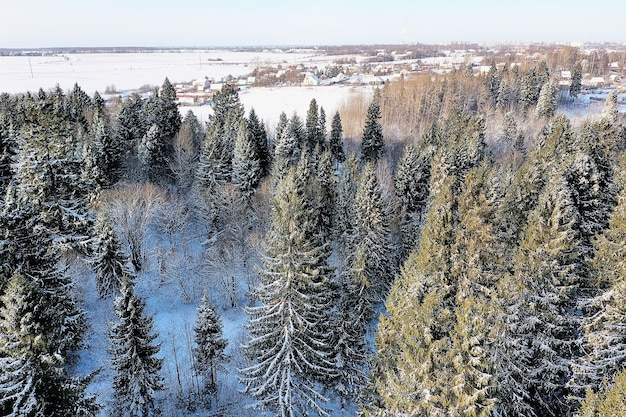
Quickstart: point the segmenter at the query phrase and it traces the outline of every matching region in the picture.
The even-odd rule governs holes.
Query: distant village
[[[466,71],[470,68],[475,77],[488,74],[493,62],[500,71],[506,66],[511,69],[516,66],[534,65],[541,61],[549,60],[552,55],[563,55],[562,48],[574,49],[584,56],[581,62],[583,70],[582,94],[602,88],[617,88],[624,93],[623,83],[626,78],[626,45],[613,45],[611,50],[593,48],[583,49],[578,46],[542,45],[518,47],[508,50],[476,48],[430,50],[433,56],[425,56],[424,52],[418,53],[413,49],[400,50],[397,46],[393,48],[387,47],[366,51],[354,51],[337,55],[322,49],[315,49],[316,54],[326,54],[326,60],[313,60],[309,62],[258,65],[248,74],[237,76],[230,75],[220,79],[204,78],[176,84],[175,88],[181,105],[202,105],[210,102],[212,95],[227,83],[238,89],[263,86],[267,87],[294,86],[324,86],[344,84],[353,85],[383,85],[387,82],[402,77],[406,78],[420,74],[436,75],[453,71]],[[562,89],[567,89],[571,82],[571,70],[564,68],[551,68],[552,76],[558,78]]]

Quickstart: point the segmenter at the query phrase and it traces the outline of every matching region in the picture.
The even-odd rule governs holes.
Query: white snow
[[[30,91],[36,92],[40,87],[46,90],[53,88],[58,84],[64,90],[71,89],[76,82],[91,96],[96,90],[102,93],[109,86],[115,86],[118,91],[137,88],[147,84],[160,86],[166,76],[173,83],[202,78],[219,79],[230,74],[235,77],[251,73],[256,67],[268,64],[279,65],[289,65],[301,62],[325,62],[330,59],[310,51],[298,51],[288,52],[280,50],[256,51],[202,50],[188,51],[177,52],[60,54],[53,56],[0,56],[0,92],[19,93]]]

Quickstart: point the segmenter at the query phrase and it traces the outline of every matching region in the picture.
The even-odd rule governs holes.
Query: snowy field
[[[334,56],[330,57],[310,51],[285,52],[281,51],[261,51],[196,50],[176,52],[67,54],[53,56],[25,57],[0,57],[0,92],[15,93],[52,89],[58,84],[63,90],[70,90],[76,83],[91,96],[96,91],[102,93],[109,87],[121,91],[136,89],[144,85],[161,85],[167,76],[172,83],[189,81],[200,78],[219,79],[228,75],[236,77],[247,75],[257,66],[302,63],[324,67],[340,57]],[[271,129],[277,123],[279,115],[284,111],[289,117],[295,111],[304,119],[312,97],[325,109],[329,122],[334,113],[351,95],[364,93],[371,94],[372,89],[366,86],[343,86],[248,88],[239,93],[247,113],[252,107]],[[207,121],[211,106],[181,107],[181,114],[191,109],[201,121]]]
[[[26,57],[20,56],[13,57],[7,56],[0,57],[0,92],[17,93],[29,91],[36,91],[41,87],[45,90],[53,88],[58,84],[64,90],[71,89],[76,82],[91,96],[95,91],[103,92],[108,86],[113,86],[119,91],[137,88],[146,84],[153,85],[161,85],[166,76],[173,83],[207,77],[218,79],[230,74],[235,77],[250,74],[257,66],[282,64],[313,63],[323,66],[337,58],[318,54],[313,51],[301,51],[287,52],[279,50],[256,51],[194,50],[192,51],[141,53],[110,53],[62,54],[51,56]]]

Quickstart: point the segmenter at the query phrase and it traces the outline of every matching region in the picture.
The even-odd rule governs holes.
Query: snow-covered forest
[[[328,114],[312,99],[307,114],[281,113],[274,129],[241,104],[237,91],[226,83],[213,98],[210,120],[202,124],[191,110],[182,115],[169,79],[152,95],[105,102],[99,94],[88,95],[79,87],[0,96],[0,365],[0,415],[5,416],[372,416],[610,416],[622,411],[626,386],[626,266],[626,130],[615,90],[608,95],[601,113],[570,119],[566,116],[580,93],[580,75],[573,71],[571,86],[563,91],[545,63],[497,69],[482,75],[469,70],[386,83],[367,101],[358,138],[345,135],[345,113]]]

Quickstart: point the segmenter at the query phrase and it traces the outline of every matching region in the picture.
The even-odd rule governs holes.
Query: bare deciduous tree
[[[137,271],[141,271],[145,257],[143,247],[149,227],[157,216],[161,212],[166,200],[164,191],[152,183],[124,183],[102,193],[100,202],[103,208],[107,213],[118,236],[127,243],[131,262]]]

